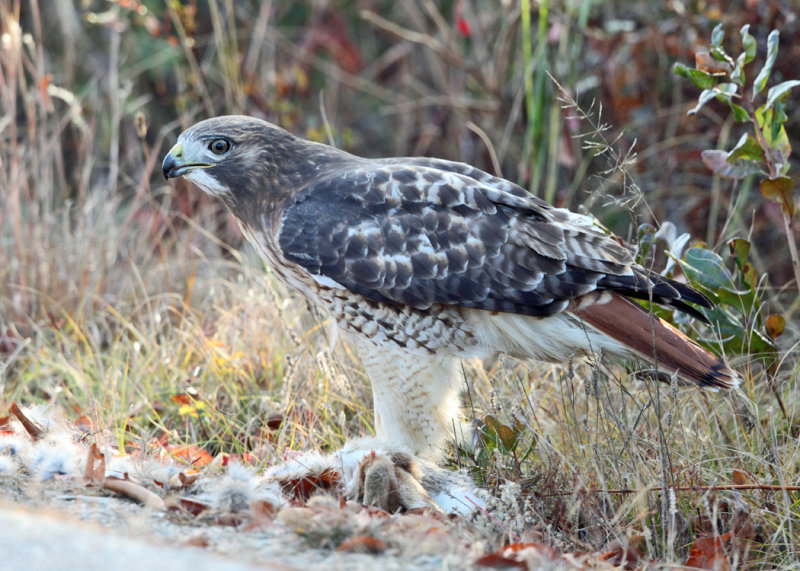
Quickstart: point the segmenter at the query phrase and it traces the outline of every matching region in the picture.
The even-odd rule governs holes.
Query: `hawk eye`
[[[219,138],[213,140],[209,143],[208,147],[214,154],[218,155],[222,155],[228,152],[231,147],[231,143],[226,139]]]

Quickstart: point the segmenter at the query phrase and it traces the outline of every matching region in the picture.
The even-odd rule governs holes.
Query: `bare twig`
[[[712,485],[669,487],[665,488],[676,492],[711,491],[754,490],[783,491],[800,492],[800,485],[780,485],[758,484],[731,484],[727,485]],[[584,489],[580,491],[589,494],[636,494],[646,492],[662,492],[666,489],[661,486],[654,486],[639,489],[631,488],[611,489],[607,490],[603,489]],[[534,494],[540,497],[556,497],[573,495],[576,491],[562,491],[546,494]]]

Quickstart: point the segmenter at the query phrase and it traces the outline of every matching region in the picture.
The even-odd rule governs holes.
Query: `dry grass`
[[[450,25],[455,17],[422,0],[404,12],[396,8],[357,14],[341,10],[343,32],[305,4],[264,3],[258,8],[220,0],[198,15],[188,5],[161,13],[131,11],[126,3],[99,3],[83,12],[62,1],[54,13],[36,2],[1,1],[0,148],[0,378],[4,402],[44,403],[91,416],[99,427],[113,429],[121,445],[150,441],[166,432],[172,441],[199,444],[213,453],[254,453],[264,462],[276,461],[283,449],[335,449],[350,437],[371,432],[370,393],[363,374],[346,344],[330,347],[324,319],[310,315],[304,302],[273,283],[219,209],[182,186],[171,188],[160,179],[159,161],[178,130],[200,116],[232,112],[263,114],[303,135],[325,140],[328,126],[337,145],[374,154],[428,154],[463,160],[523,181],[542,179],[539,193],[568,206],[582,202],[586,172],[602,172],[578,141],[564,136],[582,131],[553,101],[552,85],[545,96],[523,81],[520,12],[508,2],[496,11],[479,1],[461,3],[472,34],[468,41]],[[773,490],[659,492],[651,488],[740,483],[796,485],[800,479],[798,325],[790,320],[783,338],[776,386],[788,412],[781,412],[762,372],[738,356],[746,381],[742,395],[701,393],[634,381],[615,362],[537,367],[505,360],[489,365],[469,364],[471,408],[479,418],[490,412],[506,423],[517,417],[525,428],[516,454],[497,453],[480,461],[460,460],[491,488],[502,478],[532,479],[524,505],[508,506],[508,530],[524,538],[536,521],[546,541],[578,549],[598,548],[612,540],[642,535],[645,555],[665,561],[681,561],[694,536],[705,531],[724,533],[747,513],[752,531],[745,560],[751,565],[794,566],[800,547],[800,495]],[[626,236],[627,220],[650,210],[691,228],[696,216],[681,205],[704,205],[697,189],[711,180],[681,160],[681,137],[673,137],[656,148],[666,169],[637,173],[645,200],[610,213],[607,221]],[[602,80],[586,70],[610,49],[601,24],[584,32],[590,10],[551,5],[555,42],[530,56],[534,68],[551,59],[550,69],[570,87]],[[618,174],[607,174],[590,200],[597,209],[627,197]],[[765,225],[743,217],[741,204],[727,214],[727,237],[709,233],[709,244],[738,233],[760,233]],[[658,101],[654,119],[669,132],[680,129],[684,108]],[[776,309],[797,314],[795,284],[763,294]],[[784,275],[777,261],[761,250],[759,271]],[[543,129],[533,134],[526,116],[538,104]],[[342,38],[352,40],[365,63],[354,67]],[[609,119],[625,121],[625,104],[613,102]],[[332,34],[328,47],[309,46],[309,37]],[[674,196],[650,192],[668,185]],[[605,24],[616,21],[609,2]],[[647,13],[656,9],[643,2],[636,8]],[[715,217],[708,225],[719,230],[724,225]]]

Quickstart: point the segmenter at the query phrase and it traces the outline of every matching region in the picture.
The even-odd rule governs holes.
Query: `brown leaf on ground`
[[[118,478],[113,476],[107,476],[102,481],[102,486],[106,489],[127,496],[144,504],[145,506],[155,510],[162,510],[166,507],[162,498],[139,484],[127,479]]]
[[[206,548],[210,545],[208,538],[202,534],[195,534],[182,542],[182,545],[186,546]]]
[[[170,511],[183,513],[191,516],[196,517],[210,508],[209,504],[205,502],[190,498],[181,498],[176,502],[169,506]]]
[[[74,422],[74,426],[79,430],[86,435],[96,432],[96,428],[91,418],[84,414],[80,416]]]
[[[518,568],[528,568],[529,564],[543,565],[547,561],[551,562],[563,560],[561,556],[555,549],[547,545],[535,543],[513,543],[500,550],[494,552],[484,556],[475,561],[475,565],[480,567],[501,568],[515,567]]]
[[[197,446],[191,445],[183,446],[166,446],[166,449],[170,456],[196,468],[204,467],[213,461],[214,457],[205,450]]]
[[[170,397],[172,401],[178,404],[183,405],[191,405],[195,402],[195,398],[187,394],[183,393],[179,393]]]
[[[10,411],[21,423],[30,436],[35,440],[39,439],[44,430],[40,427],[32,420],[30,419],[24,414],[15,401],[11,403]]]
[[[383,541],[374,537],[366,535],[363,535],[350,538],[344,541],[337,547],[336,551],[341,552],[377,554],[384,552],[387,548],[387,544]]]
[[[603,553],[599,557],[600,560],[608,562],[617,567],[628,570],[636,569],[647,561],[638,546],[643,542],[644,538],[640,536],[632,536],[626,541],[622,542],[618,540],[614,540],[603,549]]]
[[[185,474],[183,471],[178,474],[178,478],[182,487],[188,487],[195,483],[199,477],[198,473],[189,474]]]
[[[261,528],[266,526],[272,524],[276,517],[277,511],[277,507],[267,500],[256,500],[250,503],[250,520],[244,528],[244,531],[249,531]]]
[[[105,456],[101,453],[99,448],[95,442],[88,448],[86,462],[84,469],[84,479],[89,483],[94,483],[101,484],[105,476]]]
[[[279,430],[284,422],[285,418],[283,414],[278,412],[271,412],[266,421],[266,427],[271,431],[275,431]]]
[[[706,515],[697,515],[690,518],[690,528],[695,537],[708,536],[714,535],[715,531],[714,523],[711,518]]]
[[[685,565],[689,568],[701,569],[711,571],[725,571],[731,568],[727,556],[730,550],[730,542],[733,537],[733,532],[729,531],[721,536],[709,537],[704,537],[697,539],[692,547],[688,558]]]

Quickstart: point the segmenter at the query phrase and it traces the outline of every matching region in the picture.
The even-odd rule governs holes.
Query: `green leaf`
[[[721,48],[722,41],[724,40],[724,28],[722,23],[720,23],[712,30],[711,41],[711,46]]]
[[[723,341],[723,347],[728,354],[747,354],[751,356],[768,356],[775,353],[775,345],[756,328],[745,326],[744,321],[731,310],[730,306],[724,305],[718,305],[711,309],[705,311],[707,317],[714,325],[714,329],[718,331]],[[720,347],[715,337],[711,339],[698,339],[711,347]]]
[[[744,134],[733,148],[729,152],[726,159],[729,163],[734,164],[739,160],[745,160],[762,161],[766,160],[766,158],[764,150],[755,138],[748,134]]]
[[[742,26],[740,32],[742,39],[742,46],[743,44],[745,58],[744,63],[746,64],[751,62],[755,58],[757,51],[757,46],[755,38],[749,34],[749,24]]]
[[[738,57],[735,64],[733,72],[730,75],[730,79],[738,85],[738,86],[743,87],[745,82],[745,71],[744,73],[745,58],[746,54],[742,52]]]
[[[497,432],[502,424],[500,422],[495,416],[491,415],[487,415],[484,419],[486,426],[494,432],[497,433]]]
[[[518,438],[521,432],[521,428],[518,429],[519,423],[516,423],[514,428],[508,426],[501,423],[497,418],[492,415],[487,415],[484,419],[485,426],[482,432],[487,449],[492,450],[496,447],[498,443],[502,444],[504,451],[513,451],[518,443]]]
[[[738,89],[736,85],[732,83],[722,83],[710,89],[703,90],[700,95],[696,106],[688,112],[689,115],[696,113],[709,101],[715,98],[719,99],[730,104],[732,94],[735,95]]]
[[[736,238],[729,241],[728,245],[731,255],[734,259],[739,270],[739,274],[740,280],[754,290],[756,289],[758,282],[758,276],[749,260],[749,255],[751,247],[750,242],[742,238]]]
[[[738,90],[738,86],[734,83],[721,83],[714,87],[713,90],[716,91],[717,98],[722,101],[729,102],[731,97],[737,94]]]
[[[791,81],[786,81],[774,86],[768,90],[768,94],[767,101],[764,107],[766,111],[780,98],[785,98],[790,90],[800,84],[800,80],[789,80]]]
[[[789,216],[793,216],[795,207],[792,192],[794,184],[793,179],[782,175],[781,177],[764,179],[760,184],[760,191],[764,197],[774,202],[781,204],[783,212]]]
[[[679,63],[675,63],[673,66],[673,72],[677,75],[688,78],[695,86],[701,89],[707,89],[713,87],[719,81],[709,73],[699,70],[689,68],[683,64]]]
[[[747,262],[752,244],[748,240],[741,238],[734,238],[728,242],[729,250],[737,265],[741,269]]]
[[[691,115],[696,113],[709,101],[716,97],[716,92],[712,89],[704,89],[701,93],[698,99],[697,105],[692,109],[688,111],[688,114]]]
[[[773,105],[768,111],[774,111],[773,130],[777,130],[776,129],[775,125],[783,126],[786,122],[788,118],[786,114],[786,109],[785,98],[778,98],[773,104]]]
[[[781,171],[785,173],[788,169],[788,158],[791,153],[791,145],[783,125],[786,120],[785,105],[782,101],[778,100],[771,109],[765,109],[765,105],[758,108],[755,113],[757,123],[760,126],[772,160],[778,165]]]
[[[702,248],[692,248],[687,251],[684,259],[681,264],[685,274],[692,281],[701,285],[714,293],[724,287],[731,288],[734,286],[733,281],[733,277],[725,266],[721,257],[712,251]]]
[[[779,30],[774,30],[768,35],[767,46],[767,58],[763,68],[761,69],[754,82],[753,89],[753,99],[764,88],[772,70],[777,55],[779,42]]]
[[[749,122],[751,118],[749,112],[741,106],[735,104],[731,101],[729,101],[729,105],[732,111],[736,122]]]
[[[737,180],[741,179],[753,174],[761,172],[760,166],[758,162],[750,160],[739,159],[733,164],[728,161],[728,152],[720,150],[706,150],[701,153],[701,158],[704,164],[718,176],[725,178]]]
[[[738,290],[724,287],[717,290],[716,293],[720,303],[725,304],[735,309],[742,315],[749,315],[758,304],[755,290],[749,287],[744,290]]]
[[[498,428],[497,433],[506,451],[512,451],[515,449],[517,442],[517,436],[514,432],[508,425],[502,425]]]
[[[710,51],[713,58],[718,61],[724,62],[727,64],[725,67],[731,70],[734,68],[735,63],[733,59],[727,53],[724,48],[715,46],[711,46]]]

